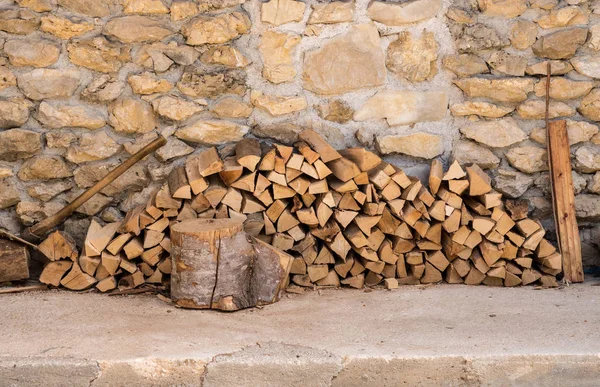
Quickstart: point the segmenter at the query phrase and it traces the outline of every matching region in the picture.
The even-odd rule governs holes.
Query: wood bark
[[[21,280],[29,278],[29,270],[28,266],[29,260],[29,254],[26,246],[20,243],[15,242],[2,239],[0,239],[0,282]]]

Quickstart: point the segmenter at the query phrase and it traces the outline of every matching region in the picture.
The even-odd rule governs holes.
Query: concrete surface
[[[275,305],[231,314],[177,309],[151,295],[110,297],[103,295],[52,291],[0,296],[0,386],[143,386],[147,385],[270,386],[523,385],[600,386],[600,286],[587,283],[558,289],[466,287],[453,285],[421,287],[402,287],[394,291],[376,290],[370,291],[332,290],[290,295]]]

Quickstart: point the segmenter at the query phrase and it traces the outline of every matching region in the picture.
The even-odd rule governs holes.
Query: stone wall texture
[[[553,230],[546,159],[544,120],[545,74],[548,60],[552,69],[550,117],[567,119],[574,168],[573,175],[586,264],[598,259],[600,208],[600,69],[600,0],[496,0],[328,1],[306,0],[0,0],[0,226],[15,232],[54,213],[122,161],[162,133],[171,135],[167,146],[141,162],[79,209],[63,226],[80,238],[91,215],[111,222],[145,199],[186,156],[214,144],[226,155],[235,141],[249,135],[291,144],[301,129],[311,126],[337,147],[362,146],[376,150],[414,176],[425,176],[430,158],[480,164],[494,177],[495,188],[509,197],[528,199],[534,216]]]

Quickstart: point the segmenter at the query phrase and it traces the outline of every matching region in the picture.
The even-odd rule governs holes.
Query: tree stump
[[[28,269],[29,254],[26,246],[20,243],[15,242],[2,239],[0,239],[0,282],[5,282],[10,281],[21,280],[29,278],[29,267]]]
[[[225,311],[233,311],[254,306],[276,302],[281,292],[286,287],[293,257],[258,240],[253,240],[243,231],[243,221],[236,219],[191,219],[175,225],[171,228],[172,258],[171,289],[171,297],[179,306],[198,309],[217,309]]]

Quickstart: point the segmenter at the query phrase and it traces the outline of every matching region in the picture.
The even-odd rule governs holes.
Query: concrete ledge
[[[509,289],[457,286],[403,287],[395,291],[370,291],[335,290],[291,296],[272,306],[231,314],[177,309],[151,296],[110,297],[94,294],[81,294],[56,291],[2,296],[0,300],[0,386],[170,386],[175,385],[204,386],[299,386],[496,385],[596,385],[600,379],[600,288],[587,283],[557,290]]]

